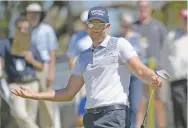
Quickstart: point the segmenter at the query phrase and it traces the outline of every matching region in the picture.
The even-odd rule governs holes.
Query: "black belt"
[[[109,106],[100,107],[96,108],[86,109],[86,112],[89,113],[95,114],[100,113],[105,113],[116,110],[126,110],[127,111],[128,110],[128,106],[124,105],[111,105]]]

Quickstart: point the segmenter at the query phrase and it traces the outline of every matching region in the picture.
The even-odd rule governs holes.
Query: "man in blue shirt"
[[[42,71],[43,69],[43,61],[41,57],[40,56],[39,52],[34,45],[31,45],[31,51],[23,51],[23,56],[13,55],[12,52],[12,44],[13,40],[11,39],[3,39],[1,40],[0,41],[0,56],[3,58],[4,62],[5,68],[4,68],[7,75],[7,79],[9,84],[10,89],[17,88],[20,86],[29,89],[33,89],[38,92],[39,90],[39,84],[36,76],[36,72],[38,71]],[[12,107],[11,112],[12,115],[15,119],[17,123],[20,128],[39,128],[35,121],[36,121],[37,112],[38,106],[38,101],[34,100],[29,100],[16,97],[13,95],[10,96],[11,100],[11,109]],[[20,18],[17,23],[16,26],[20,31],[24,29],[25,31],[24,32],[30,31],[29,27],[29,23],[26,19],[22,18]],[[25,43],[27,42],[22,42]]]

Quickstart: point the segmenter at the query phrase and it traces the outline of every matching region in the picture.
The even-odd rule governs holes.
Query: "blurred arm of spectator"
[[[51,58],[49,66],[48,79],[47,77],[49,87],[51,84],[52,86],[52,84],[54,80],[55,64],[56,60],[56,56],[55,51],[50,51],[50,58]]]
[[[47,77],[48,82],[48,86],[51,86],[54,80],[55,66],[56,61],[56,57],[55,50],[56,50],[58,46],[58,42],[54,31],[52,27],[47,34],[48,35],[47,38],[49,42],[48,45],[49,43],[49,48],[48,46],[50,53],[50,61],[49,66],[48,79]]]
[[[24,56],[25,60],[33,66],[36,70],[41,71],[43,70],[43,63],[42,63],[39,61],[34,58],[36,57],[33,57],[32,53],[30,51],[26,51],[25,53],[24,51]]]

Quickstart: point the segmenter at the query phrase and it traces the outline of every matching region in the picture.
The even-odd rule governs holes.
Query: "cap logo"
[[[91,13],[93,15],[99,15],[103,16],[105,13],[105,11],[101,10],[92,10]]]

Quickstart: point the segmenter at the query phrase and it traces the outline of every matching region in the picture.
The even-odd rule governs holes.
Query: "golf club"
[[[152,89],[151,96],[150,94],[149,102],[147,108],[146,115],[145,113],[144,119],[140,128],[145,128],[146,126],[146,120],[148,112],[151,102],[151,100],[155,91],[155,89]],[[165,80],[167,80],[171,77],[170,76],[167,72],[166,70],[158,70],[160,71],[156,71],[156,73],[157,75]]]

